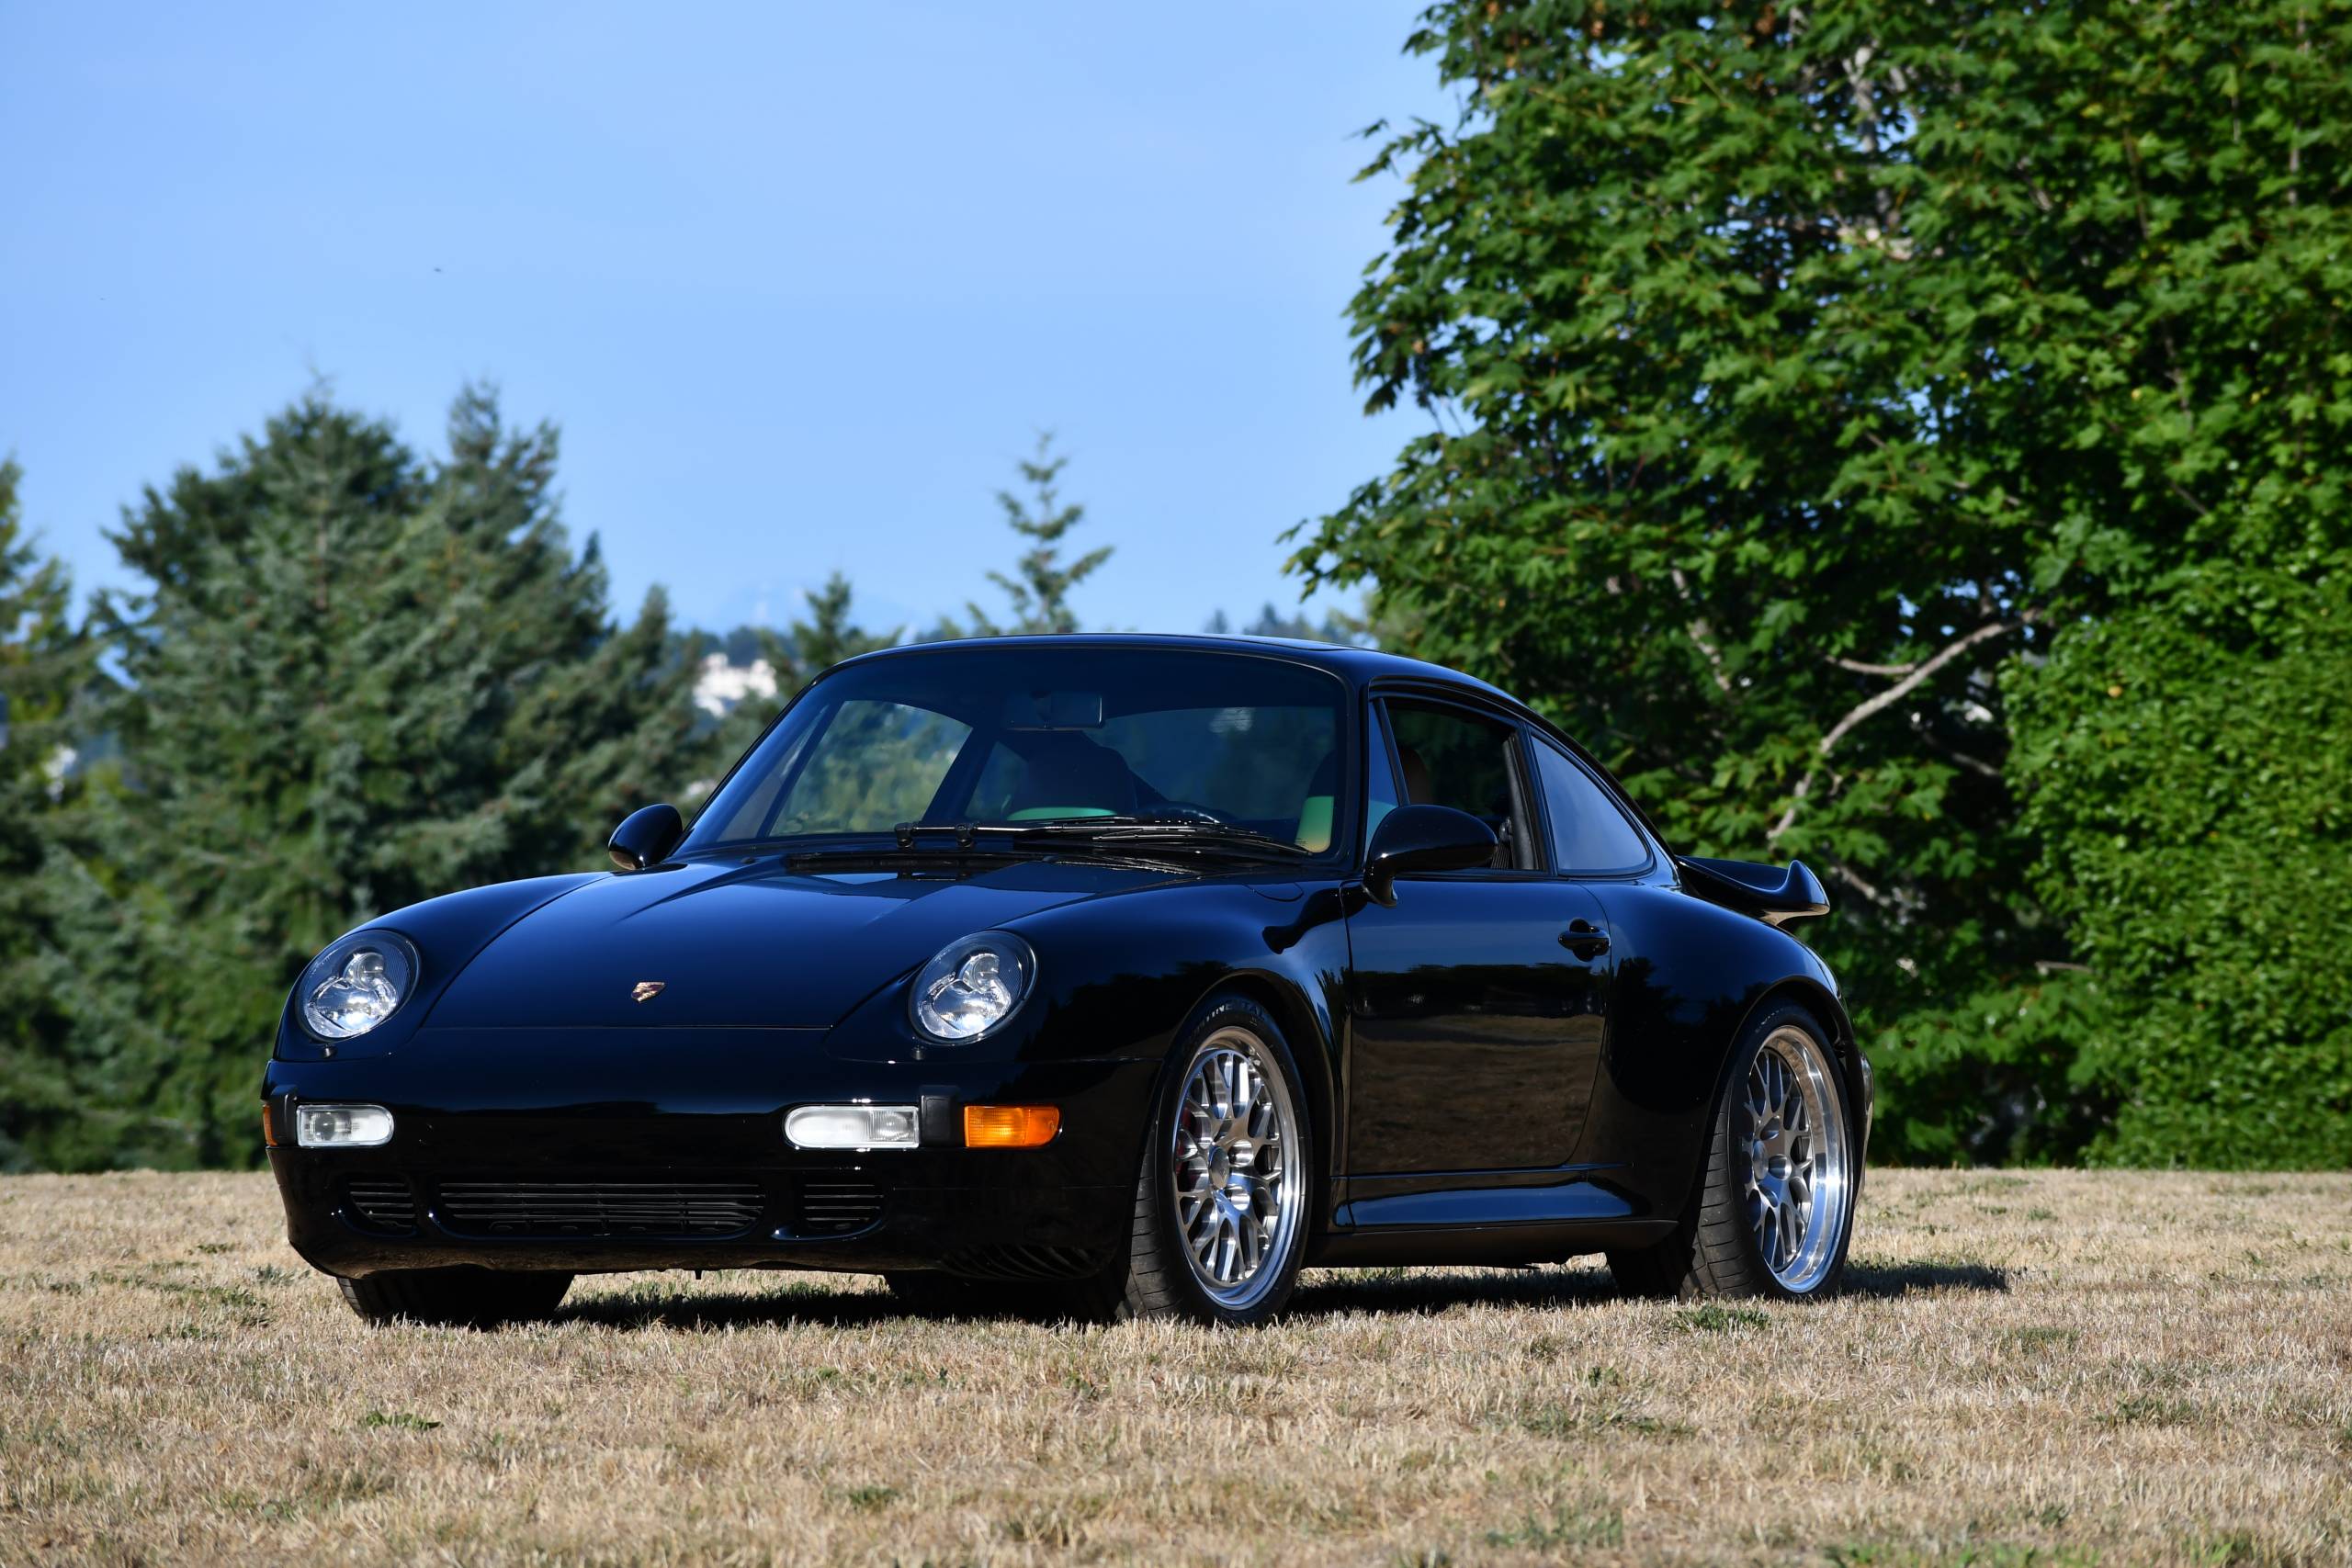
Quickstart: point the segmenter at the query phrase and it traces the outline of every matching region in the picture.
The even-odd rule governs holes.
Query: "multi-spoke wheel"
[[[1127,1255],[1101,1280],[1101,1314],[1126,1317],[1178,1316],[1233,1325],[1261,1323],[1279,1310],[1295,1282],[1312,1201],[1311,1131],[1296,1071],[1277,1024],[1254,1002],[1228,998],[1213,1003],[1182,1034],[1155,1107],[1139,1177]]]
[[[1675,1232],[1654,1247],[1610,1252],[1609,1262],[1622,1287],[1637,1294],[1815,1296],[1834,1288],[1845,1262],[1859,1174],[1841,1070],[1820,1026],[1804,1008],[1775,1008],[1752,1024],[1736,1051],[1713,1122],[1700,1185]]]
[[[1188,1263],[1202,1290],[1224,1307],[1246,1310],[1274,1284],[1295,1233],[1302,1180],[1295,1112],[1281,1069],[1272,1063],[1266,1040],[1238,1021],[1208,1034],[1193,1050],[1171,1129],[1170,1156],[1176,1221]]]

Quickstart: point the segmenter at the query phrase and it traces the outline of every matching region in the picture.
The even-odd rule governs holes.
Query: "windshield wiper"
[[[1224,847],[1286,859],[1312,858],[1314,852],[1296,843],[1236,824],[1191,818],[1140,816],[1130,818],[1088,819],[1074,824],[1080,830],[1113,841],[1171,841]]]
[[[1168,848],[1239,855],[1253,859],[1310,859],[1314,852],[1251,829],[1217,821],[1136,814],[1013,823],[899,824],[893,832],[900,850],[916,849],[918,834],[952,833],[959,848],[970,851],[986,840],[1041,845]]]

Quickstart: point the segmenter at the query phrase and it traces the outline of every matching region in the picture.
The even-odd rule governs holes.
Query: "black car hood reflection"
[[[796,872],[772,855],[748,865],[730,860],[702,860],[592,881],[541,906],[500,935],[458,976],[424,1021],[429,1028],[829,1027],[871,993],[961,936],[1063,904],[1166,882],[1170,873],[1086,863],[1023,861],[960,876],[945,872],[824,871],[821,864]]]

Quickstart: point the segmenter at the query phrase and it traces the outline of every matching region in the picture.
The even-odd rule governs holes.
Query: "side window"
[[[1379,823],[1400,805],[1385,727],[1378,705],[1374,704],[1366,728],[1366,807],[1363,835],[1366,849]]]
[[[1623,872],[1639,867],[1651,857],[1647,842],[1601,787],[1577,762],[1550,744],[1537,739],[1532,748],[1549,820],[1555,866],[1571,873]]]
[[[1442,804],[1476,816],[1495,830],[1500,841],[1493,866],[1504,869],[1534,865],[1533,847],[1521,822],[1511,758],[1517,735],[1513,727],[1457,709],[1391,701],[1388,712],[1407,804]]]

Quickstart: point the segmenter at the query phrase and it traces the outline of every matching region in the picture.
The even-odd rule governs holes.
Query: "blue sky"
[[[341,397],[436,447],[448,399],[468,377],[497,380],[510,417],[561,424],[566,521],[601,536],[620,604],[662,582],[684,618],[713,628],[791,615],[800,590],[844,569],[869,622],[922,622],[960,606],[1012,547],[991,498],[1042,426],[1057,429],[1090,520],[1078,536],[1118,549],[1078,601],[1089,624],[1177,630],[1296,595],[1277,535],[1379,472],[1421,416],[1362,416],[1341,312],[1363,265],[1382,249],[1394,181],[1350,183],[1368,149],[1351,134],[1374,119],[1451,114],[1428,62],[1399,54],[1415,6],[1372,0],[1166,10],[1098,5],[269,7],[53,6],[0,0],[0,137],[12,174],[0,196],[0,448],[23,463],[27,518],[86,589],[122,581],[103,533],[142,486],[210,455],[323,375]]]

